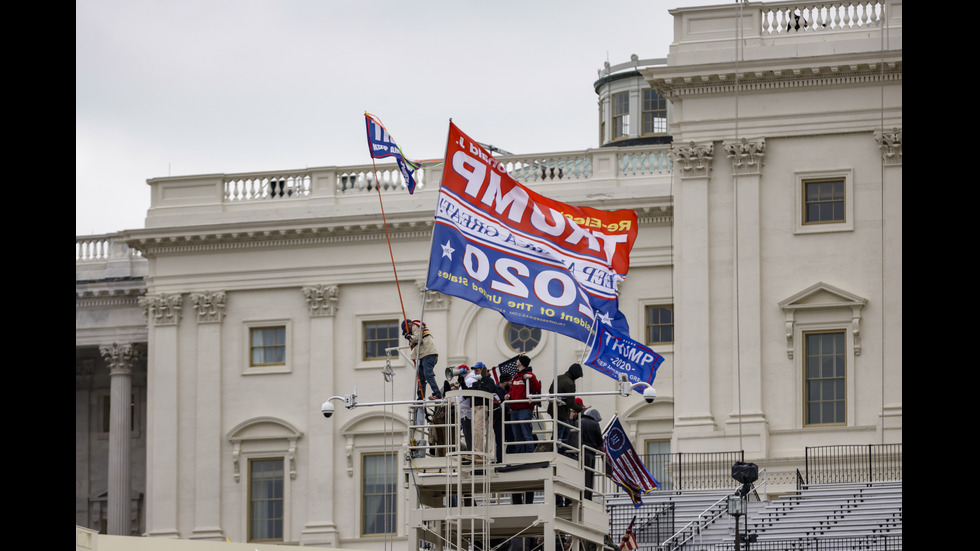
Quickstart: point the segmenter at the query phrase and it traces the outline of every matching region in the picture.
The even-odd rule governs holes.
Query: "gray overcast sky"
[[[192,174],[241,172],[369,163],[363,117],[365,110],[378,116],[411,159],[442,158],[450,118],[471,137],[518,154],[581,149],[598,146],[598,117],[593,83],[603,62],[623,63],[635,52],[641,59],[666,57],[673,33],[670,7],[728,3],[723,0],[502,0],[480,4],[457,1],[207,0],[76,0],[76,236],[142,228],[151,197],[146,178]]]

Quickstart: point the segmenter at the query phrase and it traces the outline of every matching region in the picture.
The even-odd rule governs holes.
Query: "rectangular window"
[[[256,327],[250,329],[250,366],[263,366],[284,365],[286,353],[286,329],[283,325],[274,327]]]
[[[397,320],[383,320],[381,321],[369,321],[363,322],[363,359],[368,360],[387,359],[385,349],[399,346],[399,324]],[[393,353],[393,357],[398,355]]]
[[[629,91],[612,95],[613,121],[613,139],[623,138],[629,136]]]
[[[831,424],[842,424],[846,422],[846,405],[845,401],[846,377],[846,336],[844,331],[804,333],[805,356],[804,365],[805,418],[804,423],[808,425]]]
[[[846,221],[845,181],[842,177],[833,179],[803,180],[803,191],[804,199],[803,210],[804,224],[842,223]]]
[[[370,454],[362,456],[362,512],[362,535],[375,535],[394,534],[396,530],[396,511],[397,497],[396,492],[397,472],[396,454]]]
[[[674,339],[673,330],[674,330],[673,309],[673,305],[665,305],[661,306],[646,306],[646,345],[674,343]]]
[[[660,489],[667,490],[672,489],[670,478],[671,461],[670,440],[646,440],[646,457],[644,462],[649,472],[660,484]]]
[[[249,472],[248,541],[254,542],[267,541],[283,541],[284,505],[284,470],[282,457],[273,459],[253,459],[249,461]]]
[[[652,89],[645,89],[643,93],[642,124],[643,126],[642,132],[644,135],[653,134],[663,134],[667,133],[667,108],[666,99]]]

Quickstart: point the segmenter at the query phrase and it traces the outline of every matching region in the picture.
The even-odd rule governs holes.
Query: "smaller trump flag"
[[[607,475],[627,493],[636,508],[641,507],[643,495],[659,487],[658,483],[649,472],[636,453],[617,416],[608,426],[603,436],[603,450],[607,455],[610,467]]]
[[[626,374],[630,383],[642,382],[652,384],[656,376],[658,368],[665,359],[650,348],[638,342],[608,326],[600,324],[585,364],[599,372],[618,381],[621,374]],[[638,387],[636,391],[642,393],[642,389]]]
[[[407,159],[381,122],[373,115],[365,113],[366,126],[369,149],[372,158],[382,158],[393,157],[399,168],[406,183],[409,193],[413,194],[416,187],[414,173],[421,167],[420,163]]]

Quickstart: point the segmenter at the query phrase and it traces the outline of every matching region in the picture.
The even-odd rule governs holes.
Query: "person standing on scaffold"
[[[432,398],[439,399],[443,397],[436,382],[434,372],[438,357],[436,345],[430,331],[421,320],[404,320],[401,327],[403,335],[409,342],[411,350],[410,357],[416,362],[417,376],[417,399],[424,399],[424,393],[426,382],[432,388]]]

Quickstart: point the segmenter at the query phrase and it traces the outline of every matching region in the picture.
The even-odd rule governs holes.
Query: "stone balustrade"
[[[103,234],[101,235],[76,236],[76,263],[83,262],[106,262],[112,260],[127,260],[141,256],[139,251],[130,248],[124,243],[115,239],[114,234]]]
[[[674,41],[671,45],[668,57],[668,66],[696,64],[728,63],[740,57],[745,61],[768,59],[796,59],[834,54],[868,52],[879,48],[901,50],[902,20],[902,0],[889,0],[807,2],[793,1],[686,7],[668,10],[674,17]]]
[[[761,31],[766,35],[789,33],[817,32],[829,30],[857,30],[882,24],[886,1],[862,1],[856,2],[838,1],[817,3],[783,2],[752,6],[760,11]]]
[[[418,213],[434,208],[443,168],[441,161],[424,163],[416,175],[417,187],[414,195],[408,195],[402,175],[395,164],[360,165],[232,174],[193,175],[150,179],[151,205],[147,215],[146,228],[182,227],[228,223],[277,222],[315,218],[332,219],[366,214],[378,209],[377,197],[379,190],[385,198],[385,209],[395,213]],[[641,184],[637,179],[654,177],[669,182],[671,165],[669,144],[502,156],[496,158],[516,180],[547,196],[581,197],[599,187],[607,190],[621,188],[618,195],[629,196],[628,186]],[[103,255],[102,245],[95,241],[86,241],[81,257]],[[551,185],[562,185],[560,190],[547,189]]]

